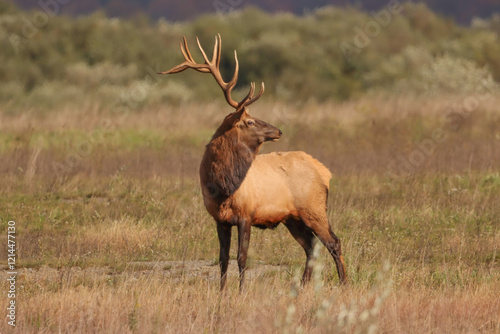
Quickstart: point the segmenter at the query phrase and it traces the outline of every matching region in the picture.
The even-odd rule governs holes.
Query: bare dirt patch
[[[131,278],[152,277],[168,280],[178,281],[193,278],[201,278],[211,281],[218,282],[220,275],[220,270],[218,264],[207,260],[190,260],[186,261],[162,261],[140,262],[131,262],[127,264],[123,270],[118,270],[107,267],[94,267],[82,268],[77,266],[73,267],[55,268],[44,266],[37,268],[20,268],[17,270],[19,282],[35,283],[38,282],[51,282],[58,283],[85,281],[90,279],[104,280],[123,277]],[[249,279],[254,279],[279,272],[283,273],[289,270],[287,266],[260,264],[256,263],[248,270],[246,274]],[[228,276],[238,278],[238,268],[236,260],[231,260],[228,271]],[[4,270],[5,275],[8,273]]]

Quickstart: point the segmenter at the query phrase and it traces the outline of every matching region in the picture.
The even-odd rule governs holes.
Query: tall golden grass
[[[233,261],[230,266],[229,287],[225,295],[218,292],[218,244],[214,224],[204,209],[196,175],[204,145],[228,110],[218,101],[205,105],[190,104],[152,109],[139,113],[118,113],[91,102],[78,108],[57,110],[42,117],[29,110],[19,115],[0,114],[0,215],[3,232],[8,220],[16,220],[17,237],[18,297],[17,331],[24,333],[197,333],[201,332],[332,333],[500,333],[500,271],[498,266],[500,175],[500,114],[495,96],[481,101],[471,112],[463,112],[463,97],[444,97],[427,100],[411,97],[386,98],[380,95],[343,103],[290,105],[262,101],[250,113],[280,127],[284,133],[281,142],[266,145],[264,151],[285,150],[305,150],[324,162],[334,173],[328,206],[330,222],[343,243],[350,284],[346,287],[339,287],[331,258],[321,249],[314,282],[303,289],[297,285],[305,258],[301,248],[281,225],[274,231],[252,231],[248,289],[240,296],[237,291],[237,270]],[[16,332],[3,320],[0,324],[1,333]],[[2,278],[1,291],[7,291],[7,281]],[[433,140],[433,150],[421,146]],[[6,232],[0,235],[0,242],[6,244]],[[432,136],[440,128],[444,137]],[[236,257],[234,243],[230,257]],[[2,306],[8,300],[2,292]]]

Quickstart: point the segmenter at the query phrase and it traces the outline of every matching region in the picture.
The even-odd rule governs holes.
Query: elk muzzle
[[[282,131],[278,128],[270,124],[260,120],[257,120],[257,124],[258,124],[262,132],[264,142],[271,141],[277,141],[281,138],[282,134]]]
[[[277,133],[275,132],[274,136],[270,136],[268,140],[267,138],[267,141],[271,141],[275,142],[279,140],[280,139],[282,135],[282,131],[279,129],[277,129]]]

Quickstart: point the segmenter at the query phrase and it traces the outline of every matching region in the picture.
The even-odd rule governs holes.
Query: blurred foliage
[[[500,79],[500,18],[494,15],[489,20],[475,19],[470,27],[462,27],[430,11],[425,5],[408,3],[397,13],[392,13],[386,7],[376,15],[353,8],[325,7],[301,16],[286,13],[271,15],[252,7],[224,15],[206,15],[186,23],[172,23],[161,19],[154,22],[143,16],[127,19],[108,18],[101,12],[75,19],[39,11],[25,12],[3,2],[0,6],[0,81],[0,103],[4,112],[14,113],[19,110],[29,108],[49,110],[58,106],[97,102],[106,107],[126,107],[135,110],[162,103],[185,103],[194,98],[198,100],[222,99],[219,88],[210,77],[190,70],[177,76],[161,77],[156,72],[170,68],[182,61],[178,44],[184,34],[187,38],[195,59],[202,61],[195,43],[195,35],[199,37],[207,52],[211,52],[214,36],[220,32],[223,42],[221,69],[226,78],[231,77],[234,67],[233,49],[239,50],[240,76],[235,98],[245,94],[251,81],[266,83],[266,95],[276,99],[305,103],[312,101],[341,100],[358,97],[372,91],[386,91],[392,93],[436,94],[444,93],[465,94],[476,91],[478,85],[493,90]],[[355,50],[348,55],[342,45]]]

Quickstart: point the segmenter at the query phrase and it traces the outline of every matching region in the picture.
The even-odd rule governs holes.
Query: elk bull
[[[325,245],[335,262],[340,282],[346,283],[346,275],[340,240],[333,232],[328,221],[326,209],[331,174],[325,166],[304,152],[282,152],[258,155],[259,149],[264,142],[280,140],[282,133],[279,129],[261,120],[251,116],[248,112],[248,106],[261,97],[264,91],[263,82],[258,94],[254,96],[255,86],[252,82],[249,93],[239,102],[232,100],[231,93],[237,82],[239,67],[235,50],[235,72],[230,82],[224,82],[219,69],[221,50],[221,39],[219,34],[215,40],[212,60],[210,61],[197,39],[198,45],[205,62],[201,64],[196,63],[191,56],[185,37],[180,45],[185,61],[162,74],[178,73],[190,68],[203,73],[211,73],[223,91],[227,103],[236,110],[226,116],[207,146],[200,167],[200,177],[205,207],[216,221],[220,247],[219,263],[221,270],[221,291],[226,285],[226,278],[229,260],[229,255],[232,226],[238,226],[238,249],[237,256],[240,278],[240,290],[244,287],[247,256],[252,226],[263,228],[273,228],[282,222],[305,251],[307,259],[301,283],[309,282],[312,272],[310,261],[314,260],[313,250],[316,237]]]

